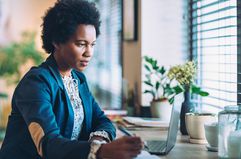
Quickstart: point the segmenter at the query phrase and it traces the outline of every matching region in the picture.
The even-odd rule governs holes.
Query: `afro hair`
[[[43,46],[42,46],[45,51],[50,54],[54,52],[55,48],[53,44],[53,43],[57,43],[58,44],[67,42],[70,38],[76,31],[78,25],[82,24],[89,25],[93,25],[95,28],[96,32],[96,36],[98,37],[100,33],[100,14],[96,7],[94,3],[83,0],[58,0],[53,7],[50,7],[43,18],[42,29],[42,38]]]

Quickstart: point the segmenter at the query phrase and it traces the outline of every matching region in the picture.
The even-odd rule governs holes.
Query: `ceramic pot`
[[[201,144],[205,144],[207,143],[205,135],[205,131],[204,124],[213,123],[213,122],[217,122],[217,118],[215,114],[209,113],[186,113],[185,119],[187,131],[190,137],[190,142],[192,143]]]
[[[160,118],[160,120],[167,121],[169,122],[170,120],[171,113],[172,109],[172,105],[170,104],[168,100],[164,100],[162,101],[152,101],[151,104],[151,113],[153,118]]]

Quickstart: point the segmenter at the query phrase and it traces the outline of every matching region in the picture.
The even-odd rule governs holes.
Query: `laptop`
[[[168,154],[175,145],[177,137],[179,121],[181,108],[181,104],[183,100],[183,94],[176,95],[172,110],[169,126],[168,131],[167,139],[165,140],[147,140],[146,142],[146,146],[145,150],[152,154],[160,155],[164,155]]]

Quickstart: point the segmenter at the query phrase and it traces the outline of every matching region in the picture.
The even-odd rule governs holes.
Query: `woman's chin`
[[[75,68],[76,70],[81,72],[85,70],[86,68],[87,67],[82,66],[80,67]]]

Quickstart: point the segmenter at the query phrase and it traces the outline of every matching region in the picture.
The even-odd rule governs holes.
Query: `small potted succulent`
[[[159,66],[157,60],[151,57],[145,56],[144,57],[144,65],[146,72],[145,76],[145,80],[144,82],[146,86],[146,88],[144,92],[145,94],[149,94],[152,96],[152,100],[150,104],[151,105],[150,110],[151,108],[152,117],[160,118],[162,120],[169,121],[171,116],[172,104],[174,100],[174,96],[179,93],[183,91],[181,86],[179,85],[175,85],[175,82],[167,77],[167,70],[163,67],[165,66]]]

